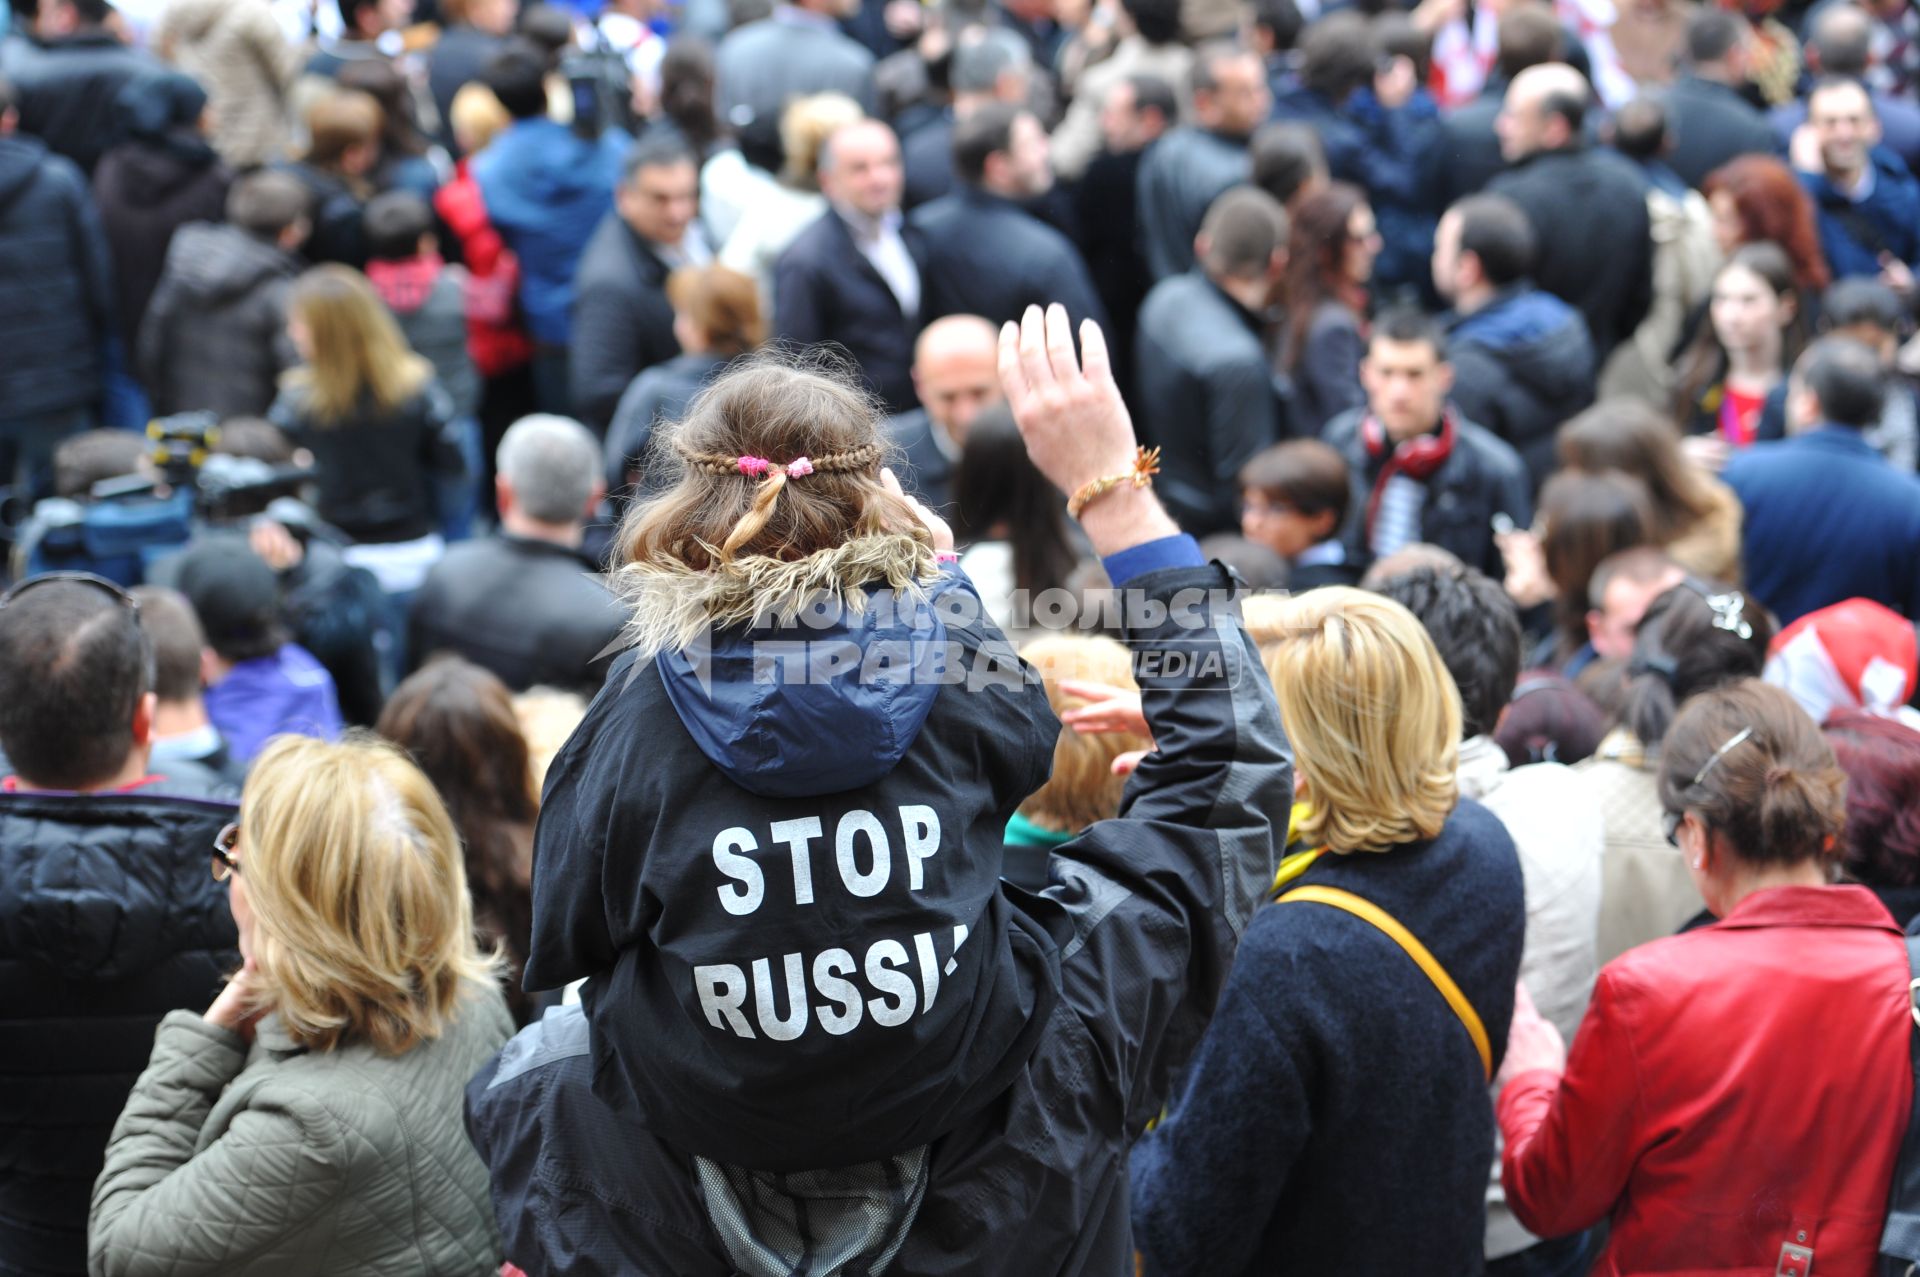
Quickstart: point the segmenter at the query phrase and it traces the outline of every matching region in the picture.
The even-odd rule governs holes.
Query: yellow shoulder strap
[[[1474,1007],[1435,956],[1393,916],[1365,898],[1343,890],[1322,885],[1304,885],[1281,895],[1277,902],[1301,901],[1324,904],[1341,909],[1366,921],[1395,941],[1421,969],[1444,998],[1466,1029],[1481,1059],[1488,1081],[1494,1074],[1489,1037]]]

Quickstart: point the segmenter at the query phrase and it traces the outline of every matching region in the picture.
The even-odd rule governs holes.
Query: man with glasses
[[[10,765],[0,787],[0,1007],[0,1052],[11,1084],[0,1090],[0,1271],[39,1274],[85,1273],[88,1202],[112,1125],[149,1053],[157,1024],[169,1009],[205,1007],[239,959],[224,891],[208,872],[210,851],[222,826],[235,819],[234,805],[178,795],[175,785],[149,770],[155,707],[153,653],[134,601],[110,581],[83,574],[54,574],[29,580],[0,598],[0,741]]]

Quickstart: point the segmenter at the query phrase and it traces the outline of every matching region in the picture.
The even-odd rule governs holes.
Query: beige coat
[[[1679,850],[1666,842],[1658,790],[1657,763],[1625,729],[1618,729],[1603,740],[1593,756],[1574,768],[1589,785],[1601,806],[1605,835],[1596,958],[1601,967],[1631,947],[1674,934],[1705,907]]]
[[[1708,580],[1736,585],[1744,580],[1741,563],[1743,510],[1738,497],[1728,485],[1716,478],[1705,477],[1705,486],[1711,506],[1709,513],[1678,538],[1668,543],[1666,551],[1685,571]]]
[[[212,144],[230,168],[245,170],[285,158],[289,132],[289,91],[306,58],[305,50],[289,43],[266,0],[171,0],[154,37],[155,50],[206,88],[215,117]]]

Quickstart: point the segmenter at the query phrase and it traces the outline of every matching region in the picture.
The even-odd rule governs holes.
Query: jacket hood
[[[233,948],[237,942],[224,891],[212,882],[202,848],[238,810],[233,804],[154,795],[9,794],[0,799],[0,866],[6,885],[0,892],[0,945],[11,954],[27,957],[70,980],[96,982],[119,980],[156,966],[185,948]],[[181,943],[196,936],[202,944]]]
[[[296,271],[292,259],[272,245],[263,242],[234,227],[203,223],[190,223],[177,230],[168,254],[168,267],[188,294],[206,302],[219,302],[242,295],[274,277],[291,277]]]
[[[184,187],[202,178],[214,160],[210,149],[203,160],[190,153],[191,140],[182,138],[180,146],[142,141],[125,144],[108,153],[108,158],[117,169],[122,194],[131,208],[140,209],[163,203]]]
[[[510,169],[515,173],[514,188],[489,190],[488,197],[516,207],[499,210],[506,216],[517,214],[536,216],[544,209],[604,197],[603,169],[597,161],[598,143],[580,138],[572,129],[549,120],[520,122],[490,145],[480,161],[481,172]]]
[[[669,700],[703,754],[737,785],[762,796],[790,797],[833,793],[867,786],[892,771],[916,738],[939,690],[939,678],[928,676],[946,641],[937,603],[958,579],[939,574],[925,545],[905,536],[871,536],[792,562],[751,555],[710,574],[679,568],[642,570],[633,626],[642,650],[652,650]]]
[[[36,138],[16,133],[0,139],[0,208],[4,208],[20,195],[34,179],[48,154],[46,147]]]
[[[1536,289],[1506,293],[1479,311],[1455,321],[1449,334],[1453,342],[1479,345],[1498,354],[1511,376],[1546,401],[1558,401],[1589,386],[1593,375],[1594,351],[1581,314],[1555,295]]]

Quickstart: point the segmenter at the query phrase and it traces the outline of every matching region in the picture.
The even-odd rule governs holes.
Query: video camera
[[[219,423],[214,413],[195,412],[155,419],[147,427],[151,472],[117,477],[94,484],[85,501],[59,497],[39,501],[16,532],[12,567],[16,579],[52,570],[87,570],[128,586],[142,583],[150,563],[185,546],[197,528],[233,522],[259,513],[277,499],[293,497],[313,472],[307,468],[218,453]]]

